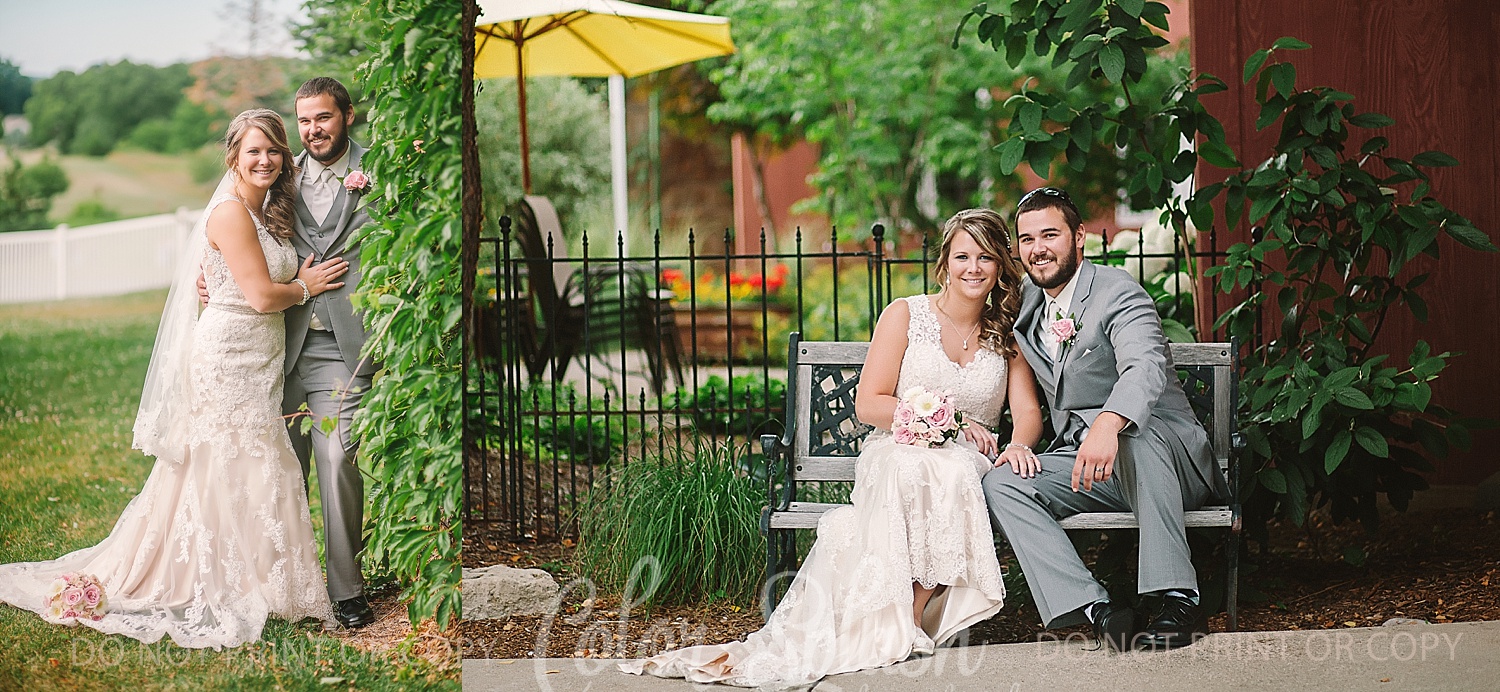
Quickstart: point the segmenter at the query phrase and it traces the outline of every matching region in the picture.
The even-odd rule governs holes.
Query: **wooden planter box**
[[[698,307],[696,313],[680,308],[674,313],[681,352],[701,363],[760,362],[762,354],[762,313],[759,305],[737,306],[732,311],[719,307]],[[789,316],[792,310],[781,306],[767,306],[767,316]]]

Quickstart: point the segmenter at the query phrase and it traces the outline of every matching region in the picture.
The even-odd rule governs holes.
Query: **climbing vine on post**
[[[355,299],[374,335],[367,345],[367,355],[384,365],[356,418],[356,433],[362,438],[361,463],[369,470],[366,558],[400,579],[412,622],[434,617],[444,629],[459,613],[461,475],[460,422],[460,203],[462,192],[460,114],[465,15],[462,0],[371,0],[362,6],[372,56],[362,68],[364,93],[370,98],[370,149],[361,161],[376,189],[374,223],[363,230],[361,291]]]

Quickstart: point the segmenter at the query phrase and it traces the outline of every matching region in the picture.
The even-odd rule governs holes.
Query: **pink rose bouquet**
[[[44,601],[47,616],[55,620],[84,618],[96,621],[102,619],[107,606],[107,600],[102,583],[94,576],[74,572],[62,575],[54,581]]]
[[[927,448],[938,447],[957,437],[967,424],[948,395],[930,392],[920,387],[912,387],[905,392],[898,403],[893,417],[892,430],[895,442]]]

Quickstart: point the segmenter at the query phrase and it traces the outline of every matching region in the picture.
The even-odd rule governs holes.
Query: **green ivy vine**
[[[362,232],[362,287],[355,299],[373,333],[365,353],[384,365],[356,418],[356,433],[362,437],[362,463],[369,470],[367,560],[399,578],[413,623],[433,617],[443,629],[459,614],[461,487],[460,394],[461,342],[457,329],[461,315],[460,281],[461,115],[464,23],[463,0],[367,0],[357,11],[369,33],[370,59],[363,67],[363,89],[370,101],[369,130],[370,148],[362,162],[375,187],[373,223]]]

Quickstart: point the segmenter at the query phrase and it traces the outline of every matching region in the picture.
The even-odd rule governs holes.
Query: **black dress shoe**
[[[1099,610],[1093,623],[1093,630],[1095,637],[1106,643],[1115,652],[1124,652],[1133,649],[1137,633],[1134,611],[1130,607],[1109,602],[1104,604]]]
[[[1149,649],[1172,649],[1190,645],[1207,634],[1206,623],[1201,615],[1201,608],[1185,597],[1173,596],[1164,596],[1161,603],[1139,638],[1139,647]]]
[[[347,628],[357,628],[371,624],[376,618],[365,596],[361,595],[354,598],[336,602],[334,606],[335,619],[343,626]]]

